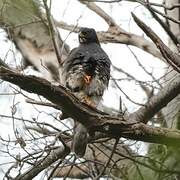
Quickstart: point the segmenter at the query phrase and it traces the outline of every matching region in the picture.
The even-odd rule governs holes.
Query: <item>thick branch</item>
[[[179,94],[180,94],[180,77],[178,74],[177,77],[176,77],[156,95],[155,95],[143,106],[138,110],[130,115],[130,117],[129,117],[131,120],[138,121],[145,123],[147,123],[150,118],[151,118],[164,107],[173,99]]]
[[[141,36],[139,36],[135,34],[129,33],[124,30],[122,30],[122,28],[117,27],[115,30],[111,28],[107,31],[106,32],[102,31],[97,32],[98,38],[102,43],[118,43],[135,46],[135,47],[139,48],[148,53],[160,59],[164,60],[161,54],[153,43]],[[57,26],[63,29],[74,32],[78,33],[79,28],[74,25],[70,25],[64,22],[60,21],[61,22],[55,21],[56,26]]]
[[[117,25],[112,17],[107,14],[104,10],[99,7],[94,3],[92,2],[88,2],[83,0],[79,0],[80,2],[84,4],[90,9],[93,11],[102,18],[104,19],[109,26],[117,26]]]
[[[75,120],[80,122],[86,126],[90,131],[97,131],[102,132],[114,137],[123,137],[135,140],[176,146],[180,146],[180,131],[170,129],[160,128],[153,128],[139,122],[143,117],[147,119],[152,117],[163,107],[180,93],[180,78],[170,84],[161,91],[147,103],[145,105],[143,109],[140,109],[135,113],[130,116],[129,121],[125,121],[123,118],[115,117],[110,116],[98,110],[88,106],[82,103],[73,95],[62,86],[54,86],[49,82],[43,79],[32,76],[25,76],[5,68],[1,67],[0,70],[0,78],[17,85],[23,89],[29,92],[38,94],[43,96],[52,102],[60,106],[63,112],[67,114]]]
[[[161,51],[162,55],[173,68],[173,69],[179,73],[180,73],[180,56],[174,52],[169,49],[162,41],[154,31],[144,23],[132,13],[132,15],[135,21],[138,25],[146,34],[146,35],[150,37],[151,39],[156,45],[160,51]]]

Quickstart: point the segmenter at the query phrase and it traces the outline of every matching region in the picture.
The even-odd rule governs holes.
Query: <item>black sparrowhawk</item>
[[[91,106],[96,107],[99,103],[103,95],[104,91],[108,86],[108,84],[110,77],[110,60],[108,56],[101,47],[98,38],[94,29],[90,28],[81,28],[79,34],[79,46],[71,51],[69,55],[65,61],[63,65],[62,76],[62,83],[75,94],[75,96],[79,98],[79,100]],[[88,136],[88,129],[83,125],[77,122],[75,122],[74,132],[74,136],[72,146],[72,150],[80,157],[84,156],[86,148]],[[83,120],[86,121],[86,119]]]

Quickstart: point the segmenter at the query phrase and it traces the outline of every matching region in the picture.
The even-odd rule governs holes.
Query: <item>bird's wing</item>
[[[64,81],[65,86],[69,88],[72,92],[77,92],[82,90],[84,85],[84,77],[85,73],[84,66],[84,62],[85,62],[87,57],[86,56],[79,48],[75,48],[77,49],[73,49],[65,62],[64,61],[62,75],[65,82]]]

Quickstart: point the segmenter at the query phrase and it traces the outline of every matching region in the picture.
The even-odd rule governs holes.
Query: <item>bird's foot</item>
[[[92,102],[91,97],[87,96],[83,98],[82,101],[83,102],[88,105],[92,107],[95,107],[95,105],[93,101]]]
[[[84,80],[86,84],[90,84],[92,77],[93,76],[85,75],[84,78]]]

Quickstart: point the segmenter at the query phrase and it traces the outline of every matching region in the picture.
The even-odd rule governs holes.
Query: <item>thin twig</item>
[[[47,5],[47,1],[45,0],[43,0],[44,5],[46,13],[48,24],[49,30],[53,43],[57,58],[59,65],[59,67],[62,63],[61,56],[59,49],[60,50],[58,43],[58,33],[54,25],[54,23],[51,17],[50,11]]]
[[[86,6],[98,15],[105,20],[106,23],[110,26],[117,26],[117,25],[113,18],[110,16],[102,9],[94,3],[92,2],[88,2],[83,0],[79,0],[80,2],[86,5],[88,5]]]
[[[114,144],[113,148],[108,160],[105,165],[101,172],[100,173],[96,178],[95,176],[95,180],[98,180],[105,172],[107,167],[108,167],[111,160],[116,150],[117,144],[118,146],[119,139],[120,138],[116,139],[115,143]]]
[[[137,24],[146,34],[146,35],[150,37],[151,39],[156,45],[162,54],[163,56],[166,60],[173,68],[173,69],[179,73],[180,73],[180,56],[176,53],[170,50],[162,41],[154,31],[144,23],[132,13],[132,15],[134,19],[134,20]]]
[[[61,108],[56,105],[51,103],[38,101],[30,99],[26,99],[26,101],[27,103],[39,105],[46,106],[54,108],[58,110],[61,110]]]
[[[177,38],[170,29],[170,27],[168,27],[168,25],[164,23],[152,9],[148,0],[147,1],[147,7],[146,5],[147,8],[150,12],[154,18],[155,20],[156,18],[156,20],[162,27],[169,36],[175,45],[178,45],[179,43],[178,39]]]

